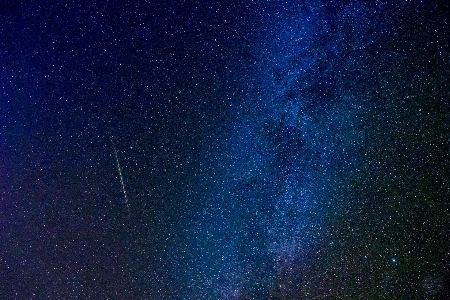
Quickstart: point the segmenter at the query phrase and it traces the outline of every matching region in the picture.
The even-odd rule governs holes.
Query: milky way
[[[0,4],[0,74],[2,89],[0,96],[0,230],[0,299],[19,299],[450,299],[450,213],[448,203],[450,195],[449,153],[450,145],[449,6],[436,1],[230,1],[203,1],[198,5],[185,1],[148,1],[96,1],[84,4],[62,1],[36,1],[32,4]]]

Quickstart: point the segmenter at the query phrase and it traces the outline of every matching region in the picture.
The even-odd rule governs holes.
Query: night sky
[[[427,299],[450,299],[450,7],[437,0],[323,1],[319,0],[191,1],[124,0],[70,1],[40,0],[36,1],[1,1],[0,16],[0,299]]]

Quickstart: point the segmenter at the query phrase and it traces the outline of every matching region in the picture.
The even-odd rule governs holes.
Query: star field
[[[449,6],[438,1],[425,0],[397,1],[199,1],[50,1],[0,3],[0,299],[450,299],[450,157]]]

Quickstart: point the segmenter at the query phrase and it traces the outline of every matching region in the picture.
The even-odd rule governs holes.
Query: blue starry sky
[[[316,0],[200,1],[116,0],[76,1],[2,1],[0,12],[0,299],[450,299],[450,50],[450,7],[444,1],[425,0],[329,1]]]

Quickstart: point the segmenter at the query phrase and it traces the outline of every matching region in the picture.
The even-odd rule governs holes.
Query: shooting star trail
[[[128,200],[126,191],[123,178],[122,172],[119,161],[116,148],[112,139],[111,137],[111,142],[113,147],[115,159],[116,159],[117,169],[118,171],[121,184],[121,188],[124,195],[125,204],[129,212],[130,209],[130,206]]]

